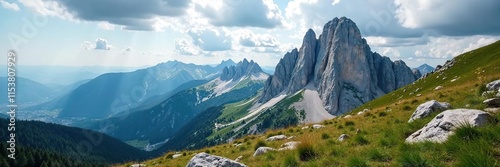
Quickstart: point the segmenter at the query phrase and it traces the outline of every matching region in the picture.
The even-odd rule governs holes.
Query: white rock
[[[483,103],[484,104],[488,107],[493,108],[500,107],[500,99],[498,98],[489,98],[491,99],[484,100]]]
[[[234,160],[237,162],[238,162],[244,157],[241,155]]]
[[[134,164],[129,167],[142,167],[147,165],[144,164]]]
[[[487,90],[491,91],[498,90],[500,91],[499,88],[500,90],[500,79],[493,81],[487,84],[486,86]]]
[[[282,147],[277,150],[279,151],[288,150],[292,150],[296,149],[297,145],[301,143],[296,141],[291,141],[286,143],[285,143],[280,146]]]
[[[238,147],[242,145],[242,143],[237,143],[233,144],[234,147]]]
[[[443,88],[443,86],[438,86],[433,90],[439,90]]]
[[[429,101],[419,105],[410,118],[408,122],[412,122],[417,119],[419,119],[425,117],[438,110],[443,110],[451,108],[451,106],[449,103],[443,102],[439,102],[435,100],[430,100],[432,101]]]
[[[458,79],[453,79],[449,82],[454,82]]]
[[[350,138],[347,134],[343,134],[339,136],[338,141],[342,142],[343,141],[349,138]]]
[[[356,114],[359,115],[360,115],[364,113],[365,112],[361,111]]]
[[[308,129],[309,127],[310,126],[305,126],[300,129]]]
[[[421,129],[415,132],[406,138],[406,142],[410,143],[426,141],[436,142],[441,143],[447,140],[450,135],[453,134],[453,130],[465,123],[467,123],[474,127],[479,126],[485,125],[489,119],[490,115],[484,111],[471,109],[456,109],[452,110],[447,110],[439,114],[432,120],[428,123]]]
[[[318,129],[326,127],[324,125],[316,124],[314,124],[313,127],[314,129]]]
[[[417,94],[416,97],[418,97],[422,96],[422,94]]]
[[[287,138],[288,140],[296,138],[296,136],[291,136]]]
[[[495,113],[500,111],[500,108],[485,108],[484,111],[488,112]]]
[[[371,110],[367,109],[363,109],[362,113],[363,112],[369,112]]]
[[[351,117],[351,115],[347,115],[343,117],[346,118],[346,119]]]
[[[212,155],[205,153],[198,153],[188,162],[187,167],[246,167],[246,165],[223,157]]]
[[[287,136],[285,135],[275,135],[277,136],[272,136],[266,139],[266,141],[271,141],[282,140],[287,139]]]
[[[171,157],[174,159],[182,156],[182,154],[175,154]]]
[[[270,147],[259,147],[254,153],[253,155],[254,157],[265,153],[269,151],[275,151],[275,149]]]

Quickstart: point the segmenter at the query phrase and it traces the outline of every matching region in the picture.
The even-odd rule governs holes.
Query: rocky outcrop
[[[266,141],[274,141],[287,139],[287,136],[283,135],[275,135],[277,136],[272,136],[266,139]]]
[[[500,93],[500,79],[493,81],[487,84],[486,86],[487,90],[492,91],[496,91],[497,89]]]
[[[246,165],[223,157],[212,155],[205,153],[198,153],[188,162],[187,167],[246,167]]]
[[[483,105],[484,104],[488,107],[495,108],[500,107],[500,99],[498,98],[489,98],[491,99],[487,99],[483,101]]]
[[[343,134],[339,136],[338,141],[342,142],[347,139],[350,138],[347,134]]]
[[[410,143],[428,141],[441,143],[447,140],[450,135],[453,134],[453,130],[465,124],[469,124],[474,127],[479,126],[485,125],[489,119],[490,115],[484,111],[471,109],[455,109],[445,111],[439,114],[432,120],[428,123],[421,129],[412,134],[407,138],[406,137],[406,142]]]
[[[416,68],[413,68],[412,71],[413,75],[417,78],[421,78],[422,77],[422,73]]]
[[[235,80],[237,80],[244,76],[248,76],[254,74],[262,73],[263,72],[260,66],[252,60],[250,62],[245,58],[244,60],[239,62],[238,64],[228,67],[227,66],[223,68],[220,78],[224,81]]]
[[[270,147],[260,147],[254,152],[253,156],[255,156],[253,157],[258,156],[265,153],[269,151],[275,151],[275,149]]]
[[[314,129],[318,129],[326,127],[324,125],[316,124],[314,124],[313,127]]]
[[[342,114],[375,98],[401,87],[414,81],[418,78],[413,73],[411,69],[402,61],[393,62],[388,58],[372,52],[365,39],[362,38],[359,30],[354,22],[347,18],[343,17],[341,18],[335,18],[327,23],[318,39],[312,30],[308,30],[303,40],[303,43],[299,50],[295,49],[288,53],[282,58],[276,67],[274,75],[268,78],[259,102],[266,102],[280,93],[290,94],[302,89],[309,84],[317,88],[318,92],[326,111],[335,115]]]
[[[451,104],[444,102],[439,102],[435,100],[431,100],[431,101],[426,102],[419,105],[410,118],[408,122],[413,122],[414,120],[429,116],[432,112],[435,112],[441,110],[445,110],[451,108]]]

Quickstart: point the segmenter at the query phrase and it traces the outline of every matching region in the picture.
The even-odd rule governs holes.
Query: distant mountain
[[[183,84],[193,80],[201,80],[214,78],[219,75],[219,71],[223,68],[204,65],[187,64],[177,61],[169,61],[149,68],[137,70],[132,72],[120,73],[109,73],[101,75],[83,84],[64,96],[56,100],[39,107],[52,110],[61,109],[58,117],[76,117],[99,118],[105,118],[117,113],[131,109],[136,108],[148,99],[155,96],[162,95],[173,90]]]
[[[141,68],[139,67],[116,67],[94,66],[62,66],[30,65],[24,65],[18,67],[18,76],[29,79],[42,84],[47,85],[57,85],[66,86],[82,80],[92,79],[100,75],[105,73],[120,72],[130,72]],[[6,76],[6,73],[0,73],[0,76]],[[7,68],[4,66],[0,66],[0,67]]]
[[[220,77],[214,79],[209,82],[199,86],[179,92],[165,100],[159,104],[151,108],[113,117],[96,123],[87,128],[95,129],[125,141],[133,141],[131,140],[146,141],[149,143],[149,149],[153,149],[156,146],[164,143],[192,119],[201,112],[211,107],[214,107],[233,102],[239,101],[256,95],[263,86],[264,82],[268,75],[262,72],[256,62],[244,60],[235,66],[223,69]]]
[[[418,69],[422,75],[424,75],[433,71],[434,69],[436,69],[431,66],[427,64],[423,64],[416,68],[417,69]]]
[[[73,163],[80,164],[86,163],[99,164],[106,164],[110,165],[114,163],[143,160],[154,156],[147,152],[139,150],[105,134],[88,130],[47,123],[36,121],[22,121],[18,120],[16,123],[16,147],[22,147],[27,150],[36,150],[52,154],[54,153]],[[7,128],[0,128],[0,138],[7,140],[10,133],[8,133]],[[34,156],[27,153],[34,153],[26,151],[18,155],[16,151],[16,159],[22,156]],[[7,119],[0,119],[0,124],[5,125],[9,124]],[[61,162],[61,160],[56,160],[62,163],[69,163],[67,162]]]
[[[229,60],[221,61],[221,63],[215,66],[217,69],[221,69],[225,67],[228,67],[236,65],[236,63],[231,59],[227,59]]]
[[[2,113],[0,113],[0,118],[4,118],[5,119],[9,118],[9,116]]]
[[[36,104],[42,102],[49,100],[55,96],[54,90],[44,85],[34,81],[21,77],[16,77],[16,103],[20,104],[24,102],[24,106]],[[4,95],[0,97],[0,104],[2,107],[8,103],[7,91],[7,87],[8,81],[7,77],[0,77],[0,86],[3,89],[0,89],[0,93]]]

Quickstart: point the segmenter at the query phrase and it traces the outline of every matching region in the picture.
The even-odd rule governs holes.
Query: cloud
[[[183,38],[179,39],[176,39],[175,42],[175,47],[176,53],[180,54],[181,55],[199,55],[200,53],[200,51],[193,46],[191,42]]]
[[[394,59],[395,58],[400,58],[401,56],[400,52],[397,50],[393,48],[384,48],[381,54],[384,56],[386,56]]]
[[[175,17],[183,15],[189,6],[191,0],[157,0],[137,1],[129,0],[125,1],[121,0],[87,0],[83,1],[79,0],[20,0],[21,3],[39,13],[43,15],[49,15],[88,21],[102,21],[117,25],[122,25],[124,29],[131,30],[140,30],[149,31],[154,30],[155,18],[165,16]]]
[[[446,59],[454,57],[464,53],[492,43],[500,39],[497,35],[496,37],[489,36],[475,35],[477,36],[461,37],[431,37],[429,44],[419,46],[415,46],[415,56],[419,58],[437,58]]]
[[[14,11],[18,11],[20,10],[19,6],[15,3],[10,3],[4,0],[0,0],[0,4],[3,5],[1,6],[7,9],[13,10]]]
[[[386,37],[374,36],[376,37],[370,36],[372,37],[366,37],[367,42],[370,46],[375,47],[391,47],[404,46],[408,46],[423,45],[428,43],[429,42],[429,38],[428,37],[408,38],[398,38]]]
[[[395,16],[400,24],[404,27],[415,29],[424,29],[432,31],[439,34],[452,36],[475,35],[500,35],[500,22],[498,21],[500,14],[500,1],[496,0],[483,0],[479,1],[465,0],[452,0],[454,1],[438,0],[433,1],[427,0],[395,0],[394,2],[397,7],[395,14]]]
[[[126,46],[124,50],[128,52],[130,52],[132,49],[131,48],[127,46],[127,48]]]
[[[249,30],[241,30],[241,31],[234,33],[237,35],[237,39],[240,45],[247,47],[277,47],[279,46],[279,42],[271,35],[266,33],[267,34],[256,34]]]
[[[274,28],[283,25],[284,19],[278,6],[271,0],[212,0],[210,1],[198,1],[195,7],[195,10],[201,12],[205,17],[209,18],[210,23],[216,26],[237,27],[251,27],[270,28]]]
[[[209,28],[206,28],[202,29],[197,29],[189,30],[187,34],[192,38],[193,42],[193,44],[201,48],[202,50],[207,51],[220,51],[231,50],[232,48],[232,39],[230,35],[229,35],[224,31],[219,31],[216,29]]]
[[[285,10],[285,17],[289,20],[293,27],[299,27],[301,32],[306,32],[310,27],[318,34],[320,34],[325,23],[331,20],[335,17],[340,17],[344,16],[353,20],[357,25],[363,36],[405,37],[419,37],[423,35],[423,31],[416,29],[409,29],[400,25],[394,15],[396,7],[392,0],[367,1],[363,0],[335,1],[319,0],[291,0],[288,4]]]
[[[115,25],[111,24],[107,22],[99,22],[98,25],[99,28],[105,30],[115,30]]]
[[[93,49],[98,50],[110,50],[111,48],[110,44],[109,46],[107,40],[99,38],[97,40],[96,38],[95,48]]]

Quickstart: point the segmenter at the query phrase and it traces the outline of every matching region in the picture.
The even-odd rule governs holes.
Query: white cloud
[[[15,3],[10,3],[4,0],[0,0],[0,4],[3,5],[1,6],[7,9],[13,10],[14,11],[18,11],[20,10],[19,6]]]
[[[220,31],[216,29],[210,28],[204,28],[202,29],[195,29],[189,30],[187,34],[192,38],[194,44],[202,49],[202,50],[207,51],[218,51],[231,50],[232,48],[232,39],[230,35],[229,35],[224,31]]]
[[[389,37],[373,36],[365,37],[365,40],[366,38],[368,44],[373,47],[389,47],[404,46],[408,46],[423,45],[428,43],[429,42],[429,38],[428,37],[410,38],[395,38]]]
[[[90,50],[95,48],[95,44],[94,46],[90,41],[84,41],[82,45],[82,49],[86,50]]]
[[[99,38],[97,39],[96,40],[95,48],[93,49],[100,50],[110,50],[112,46],[108,45],[108,43],[106,39]]]
[[[127,47],[129,46],[125,47],[125,49],[124,50],[128,52],[130,52],[132,50],[131,47]]]
[[[115,30],[115,25],[111,24],[107,22],[99,22],[98,25],[99,28],[105,30]]]
[[[19,0],[19,2],[36,13],[37,13],[44,16],[53,16],[58,17],[62,19],[69,20],[75,20],[72,14],[65,9],[62,5],[61,3],[54,1],[34,0]]]
[[[232,32],[236,35],[235,39],[239,42],[240,45],[247,47],[277,47],[279,46],[279,42],[271,35],[267,33],[263,34],[257,34],[252,32],[252,31],[245,29],[241,30]]]
[[[394,2],[397,7],[395,15],[399,22],[404,27],[416,29],[429,29],[440,34],[456,36],[466,35],[489,34],[500,34],[500,23],[497,18],[500,14],[500,1],[496,0],[482,0],[478,1],[468,0],[455,0],[451,1],[447,0],[395,0]]]
[[[191,44],[193,43],[183,38],[180,38],[175,40],[175,47],[176,53],[177,53],[181,55],[199,55],[201,52]]]
[[[199,0],[194,3],[196,4],[195,9],[201,13],[208,18],[211,23],[216,26],[237,27],[250,27],[273,28],[284,25],[284,19],[278,6],[271,0],[213,0],[209,1]]]
[[[476,35],[478,36],[460,37],[431,37],[429,44],[419,46],[415,46],[415,51],[414,53],[416,57],[423,58],[429,58],[448,59],[459,55],[465,52],[467,52],[492,43],[500,39],[500,37],[486,36]]]
[[[384,48],[382,52],[381,51],[381,55],[389,57],[394,59],[395,58],[400,58],[401,56],[400,52],[397,50],[393,48]]]

